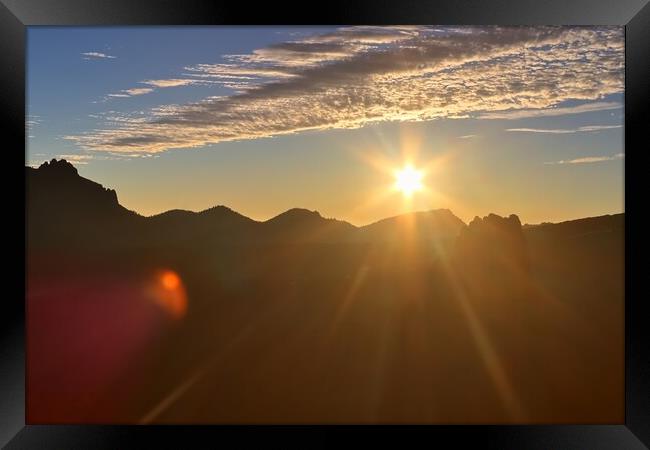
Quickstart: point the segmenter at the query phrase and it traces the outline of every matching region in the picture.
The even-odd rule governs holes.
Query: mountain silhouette
[[[455,238],[458,234],[461,228],[465,227],[464,222],[457,217],[448,209],[438,209],[429,211],[415,212],[389,218],[378,221],[362,228],[363,234],[366,240],[402,241],[406,234],[410,234],[421,237],[425,239],[448,239]]]
[[[278,242],[344,242],[350,239],[351,235],[356,232],[356,227],[346,222],[322,217],[318,212],[300,208],[293,208],[274,217],[262,223],[262,231],[265,235],[266,240]]]
[[[146,218],[119,205],[117,193],[79,175],[75,167],[63,160],[53,160],[36,168],[26,168],[27,274],[27,415],[31,423],[611,423],[623,418],[624,214],[523,226],[517,216],[488,215],[465,224],[447,209],[407,213],[360,227],[296,207],[265,221],[252,220],[223,205],[199,212],[172,210]]]
[[[120,205],[115,191],[78,175],[77,169],[67,161],[53,159],[36,168],[26,167],[26,192],[27,236],[29,245],[61,246],[73,248],[85,245],[93,241],[95,245],[112,245],[122,233],[128,233],[135,230],[136,224],[140,216]],[[102,236],[98,242],[97,236]]]
[[[268,245],[294,246],[298,245],[389,246],[395,256],[401,255],[405,264],[433,255],[453,259],[467,278],[483,279],[482,287],[502,281],[512,270],[527,272],[530,268],[530,252],[534,251],[537,259],[559,267],[570,261],[583,263],[583,258],[603,250],[605,244],[610,252],[622,241],[624,214],[581,219],[554,224],[550,223],[522,226],[517,216],[501,217],[492,213],[482,218],[477,217],[467,225],[447,209],[414,212],[388,218],[360,227],[335,219],[321,217],[321,213],[302,208],[293,208],[265,221],[255,221],[221,204],[200,212],[173,210],[148,217],[142,216],[120,205],[115,191],[80,176],[76,168],[67,161],[54,159],[36,168],[26,167],[28,249],[48,248],[87,253],[84,249],[92,249],[99,254],[117,249],[148,254],[153,258],[174,257],[181,252],[208,252],[225,246],[250,248],[248,259],[257,259],[255,248]],[[562,261],[554,261],[559,251],[563,254]],[[299,258],[284,262],[288,268]],[[248,262],[253,267],[261,263]]]
[[[540,237],[550,237],[568,239],[583,238],[592,235],[596,236],[611,233],[621,232],[624,227],[624,213],[585,218],[557,223],[545,223],[537,225],[529,225],[524,228],[525,232],[528,236]]]
[[[192,242],[210,245],[221,242],[244,241],[251,238],[259,223],[228,208],[220,205],[200,212],[196,212],[181,210],[173,210],[145,218],[143,226],[145,234],[142,241],[154,246],[187,246]]]
[[[107,189],[99,184],[79,176],[76,167],[64,160],[53,159],[49,162],[45,162],[37,169],[26,167],[27,197],[28,207],[36,209],[46,209],[51,208],[52,215],[71,214],[83,214],[87,216],[103,216],[124,214],[128,211],[119,205],[116,192],[111,189]]]
[[[126,241],[138,238],[141,245],[159,245],[176,246],[196,242],[206,245],[225,243],[246,245],[255,242],[335,243],[352,242],[373,242],[382,243],[400,241],[407,234],[423,240],[438,239],[447,240],[456,236],[464,223],[446,209],[412,213],[385,219],[363,227],[357,227],[347,222],[323,217],[316,211],[300,208],[293,208],[263,222],[255,221],[221,205],[199,212],[172,210],[148,217],[141,216],[120,206],[115,191],[80,176],[76,168],[66,160],[53,160],[35,168],[26,167],[28,194],[27,199],[28,223],[33,224],[29,229],[34,243],[42,238],[54,245],[58,238],[62,243],[82,245],[85,239],[97,246],[96,235],[104,229],[111,245],[119,245],[120,235]]]

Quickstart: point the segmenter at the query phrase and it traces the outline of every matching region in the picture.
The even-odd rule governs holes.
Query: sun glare
[[[395,188],[400,191],[406,196],[410,196],[415,192],[420,191],[423,187],[422,181],[423,173],[409,165],[408,165],[395,172]]]

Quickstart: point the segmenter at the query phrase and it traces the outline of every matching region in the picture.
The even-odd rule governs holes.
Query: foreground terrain
[[[116,193],[79,176],[73,165],[54,160],[37,169],[27,168],[27,414],[30,423],[295,423],[610,423],[623,421],[624,214],[523,227],[517,216],[486,216],[465,224],[448,209],[414,213],[359,227],[303,209],[290,210],[265,222],[253,221],[221,205],[203,212],[173,211],[147,218],[119,206]]]

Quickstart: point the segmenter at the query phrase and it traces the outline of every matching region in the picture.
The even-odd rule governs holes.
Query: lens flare
[[[180,284],[180,279],[176,273],[172,271],[165,271],[161,276],[161,282],[163,286],[166,290],[174,290],[178,288]]]
[[[169,270],[159,271],[155,284],[154,296],[157,302],[162,308],[166,312],[173,318],[178,319],[182,318],[185,314],[187,309],[187,295],[182,281],[180,277],[175,271]]]

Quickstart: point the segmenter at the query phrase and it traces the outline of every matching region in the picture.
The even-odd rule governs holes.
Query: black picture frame
[[[45,25],[95,26],[134,25],[351,24],[557,25],[624,25],[626,46],[625,117],[626,302],[625,311],[625,423],[609,425],[451,426],[102,426],[25,425],[25,355],[24,276],[8,276],[6,282],[13,290],[2,297],[0,332],[0,444],[9,449],[36,448],[180,448],[211,447],[233,441],[244,444],[253,439],[276,439],[284,446],[290,443],[308,446],[333,440],[346,440],[352,434],[402,446],[406,438],[424,440],[430,444],[507,449],[638,449],[650,447],[650,343],[645,325],[650,316],[645,260],[649,253],[644,237],[647,232],[642,213],[646,202],[642,187],[650,158],[645,131],[649,122],[650,78],[650,5],[647,0],[490,0],[448,0],[432,2],[409,0],[308,2],[304,4],[269,2],[264,3],[152,0],[135,2],[124,0],[0,0],[0,116],[2,120],[4,157],[11,167],[4,166],[5,174],[12,172],[16,177],[3,176],[5,214],[5,259],[18,272],[25,270],[24,245],[25,228],[24,199],[18,193],[17,183],[24,182],[24,161],[18,149],[25,144],[25,75],[26,27]],[[8,242],[16,244],[10,252]]]

